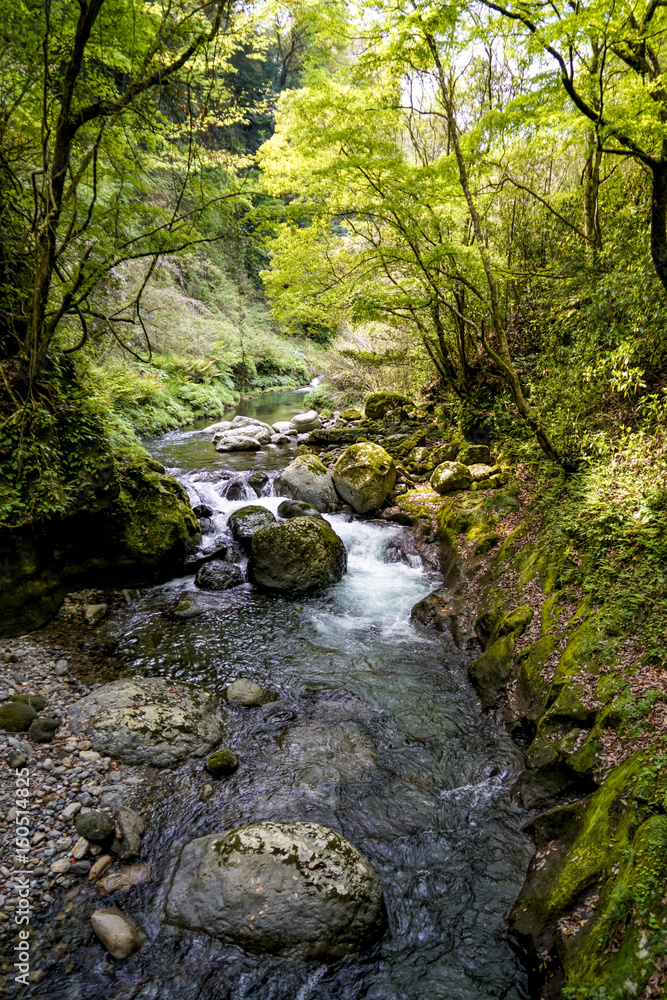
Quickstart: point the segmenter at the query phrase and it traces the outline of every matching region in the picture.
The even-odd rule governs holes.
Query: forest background
[[[304,384],[323,370],[328,377],[307,402],[327,411],[358,402],[372,389],[396,388],[440,408],[443,419],[467,436],[482,435],[537,475],[555,545],[572,550],[593,595],[619,589],[620,617],[636,622],[655,615],[655,596],[664,594],[666,347],[667,96],[662,85],[666,16],[660,3],[579,6],[412,0],[215,3],[82,0],[72,5],[2,3],[7,42],[0,57],[0,184],[0,372],[2,376],[0,519],[10,528],[62,513],[101,452],[140,454],[136,434],[157,433],[203,415],[216,417],[243,392]]]

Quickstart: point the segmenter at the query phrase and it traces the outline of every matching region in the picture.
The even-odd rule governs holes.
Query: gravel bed
[[[45,647],[31,637],[0,640],[0,704],[18,693],[43,696],[47,704],[37,715],[64,720],[51,743],[32,742],[27,732],[10,733],[0,729],[0,814],[6,818],[0,829],[0,972],[6,979],[6,990],[0,986],[0,996],[15,992],[12,969],[13,945],[19,931],[20,904],[17,889],[17,871],[29,872],[30,927],[45,920],[50,907],[67,890],[87,880],[88,870],[103,849],[80,838],[74,826],[77,815],[96,808],[111,814],[115,805],[134,805],[146,787],[140,768],[119,764],[94,752],[88,739],[70,733],[67,722],[68,707],[100,684],[86,685],[74,676],[72,656],[51,645]],[[17,780],[24,767],[28,772],[28,852],[25,862],[16,853]],[[28,758],[17,771],[9,762],[10,754],[18,752]],[[32,969],[30,980],[39,979],[40,971]]]

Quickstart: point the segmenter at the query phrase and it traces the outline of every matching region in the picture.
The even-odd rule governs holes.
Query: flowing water
[[[279,700],[254,710],[230,706],[226,744],[238,753],[242,765],[232,778],[216,782],[213,797],[203,802],[195,792],[207,779],[200,763],[185,765],[164,777],[164,793],[155,796],[143,852],[154,864],[157,876],[118,903],[148,931],[149,941],[133,959],[73,972],[69,987],[58,996],[201,1000],[517,1000],[528,996],[523,967],[504,936],[504,917],[521,887],[530,852],[510,792],[522,761],[510,739],[480,709],[464,668],[472,653],[455,649],[409,623],[410,608],[439,583],[425,573],[406,528],[339,514],[326,516],[349,550],[348,574],[324,595],[294,598],[261,594],[248,585],[226,592],[197,592],[206,612],[190,620],[174,622],[162,615],[166,602],[195,589],[193,575],[152,590],[109,621],[105,635],[131,670],[207,684],[218,691],[237,676],[247,677],[279,693]],[[164,925],[161,907],[180,846],[193,837],[261,820],[318,822],[341,832],[371,860],[382,882],[388,914],[388,932],[374,954],[329,965],[247,955],[208,937]],[[174,471],[196,503],[208,505],[212,513],[204,522],[203,551],[221,544],[230,511],[253,501],[275,511],[280,500],[272,494],[272,478],[292,457],[287,449],[265,449],[253,455],[217,455],[206,433],[197,430],[170,434],[152,445],[153,454]],[[286,393],[248,403],[244,411],[271,422],[301,410],[302,396]]]

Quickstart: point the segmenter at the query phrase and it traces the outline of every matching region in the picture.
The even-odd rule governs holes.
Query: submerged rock
[[[366,858],[338,833],[313,823],[282,823],[266,822],[198,838],[184,847],[167,898],[165,909],[167,922],[195,931],[200,931],[253,952],[272,952],[301,958],[335,959],[366,950],[380,938],[385,926],[385,912],[380,882]]]
[[[225,694],[225,698],[230,703],[238,704],[246,706],[260,706],[268,703],[277,700],[278,696],[275,692],[264,689],[261,686],[250,680],[245,678],[239,678],[227,687]]]
[[[255,533],[251,540],[251,552],[249,564],[249,574],[254,583],[269,589],[299,592],[324,588],[338,582],[347,570],[347,553],[344,545],[327,521],[311,517],[299,517],[267,526]]]
[[[276,493],[308,504],[320,512],[338,510],[340,504],[331,474],[316,455],[303,455],[298,457],[281,472],[274,485]]]
[[[91,916],[91,922],[94,933],[113,957],[117,959],[123,959],[140,949],[142,942],[142,936],[137,926],[123,915],[117,907],[112,907],[105,909],[96,909]]]
[[[135,764],[148,764],[158,767],[171,767],[184,760],[203,756],[219,743],[222,736],[222,725],[216,714],[216,700],[203,689],[169,682],[161,678],[138,678],[116,681],[96,689],[70,707],[70,729],[75,733],[85,733],[95,749],[116,759]]]
[[[220,560],[213,560],[203,565],[198,571],[195,578],[195,585],[202,589],[219,591],[225,590],[244,584],[244,575],[239,566]]]
[[[396,468],[390,455],[381,446],[368,442],[360,442],[347,448],[338,459],[332,470],[333,479],[337,491],[344,501],[352,506],[357,513],[365,513],[379,508],[395,485],[396,479]]]

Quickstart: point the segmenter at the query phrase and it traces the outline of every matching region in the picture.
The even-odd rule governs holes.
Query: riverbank
[[[559,548],[543,516],[542,479],[534,470],[518,467],[505,490],[440,497],[426,486],[397,498],[399,507],[418,521],[421,540],[438,546],[445,575],[444,586],[423,619],[461,640],[476,635],[484,642],[485,652],[468,667],[483,705],[524,749],[525,768],[516,791],[532,818],[524,826],[534,839],[536,852],[510,919],[516,938],[532,957],[535,986],[544,998],[661,997],[666,976],[663,954],[667,907],[665,849],[667,833],[667,719],[665,678],[647,648],[650,630],[634,635],[619,628],[619,609],[612,592],[608,603],[595,604],[586,593],[587,577],[576,579],[577,558],[571,549]]]

